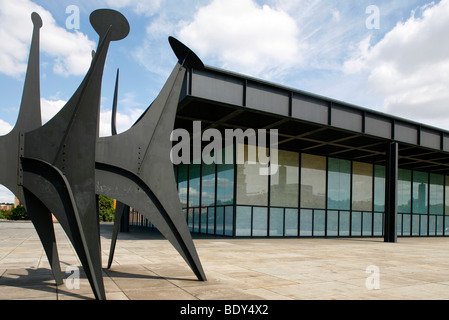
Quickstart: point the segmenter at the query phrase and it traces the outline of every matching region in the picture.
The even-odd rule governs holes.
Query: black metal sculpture
[[[124,39],[129,34],[129,25],[125,17],[115,10],[101,9],[93,12],[90,18],[91,24],[100,37],[97,51],[93,55],[91,66],[79,88],[60,112],[45,125],[41,127],[39,81],[39,29],[43,26],[40,17],[33,12],[34,30],[29,63],[20,113],[17,123],[11,133],[0,138],[0,145],[18,152],[0,156],[0,182],[10,189],[24,204],[31,217],[45,250],[57,284],[61,284],[62,280],[51,214],[55,215],[74,247],[84,269],[96,298],[106,299],[102,275],[99,221],[96,195],[101,194],[118,200],[120,205],[132,206],[149,219],[180,253],[200,280],[206,279],[179,202],[170,155],[170,134],[173,129],[178,102],[187,67],[202,68],[203,64],[193,52],[174,38],[168,39],[179,60],[158,97],[131,129],[121,134],[116,134],[114,118],[112,126],[113,137],[98,138],[98,124],[103,70],[110,42]],[[122,214],[118,209],[111,244],[108,268],[111,264],[117,238],[117,226]],[[116,84],[113,113],[114,117],[117,105],[117,88]]]

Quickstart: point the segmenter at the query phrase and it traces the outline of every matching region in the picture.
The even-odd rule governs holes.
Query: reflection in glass
[[[339,210],[350,210],[350,200],[351,166],[351,162],[347,160],[337,159],[333,158],[329,158],[328,161],[328,209]]]
[[[314,211],[313,222],[313,236],[325,236],[325,211],[321,210],[316,210]]]
[[[353,162],[353,188],[352,208],[353,210],[368,211],[372,211],[373,195],[373,165],[365,163],[357,162]]]
[[[219,235],[223,235],[224,233],[224,207],[216,207],[216,234]]]
[[[236,216],[236,236],[251,236],[251,207],[247,206],[237,206],[236,211],[237,209]]]
[[[299,153],[293,152],[278,150],[278,171],[274,174],[270,176],[271,191],[270,200],[271,206],[286,207],[298,207],[299,185]]]
[[[208,165],[203,163],[202,168],[202,181],[201,204],[203,207],[214,206],[215,204],[215,164]]]
[[[372,227],[373,213],[371,212],[363,212],[362,219],[362,236],[372,236]]]
[[[199,220],[200,222],[199,214],[200,216],[199,208],[194,208],[194,232],[199,232]]]
[[[244,155],[238,154],[239,163],[245,163],[243,164],[237,164],[237,204],[242,205],[256,205],[267,206],[268,202],[268,175],[260,175],[260,169],[264,168],[268,168],[268,166],[257,161],[256,163],[248,161],[248,158],[244,156],[249,153],[254,154],[258,154],[260,148],[252,145],[244,145]],[[269,149],[265,148],[265,153]]]
[[[225,164],[226,155],[228,154],[233,155],[233,146],[231,145],[226,147],[222,153],[223,156],[223,160],[222,164],[217,164],[217,186],[216,205],[229,205],[234,203],[234,164]],[[233,158],[230,155],[229,158]]]
[[[268,222],[268,217],[267,208],[263,207],[254,207],[253,210],[253,236],[267,236]]]
[[[188,204],[189,202],[189,207],[198,207],[200,204],[200,174],[201,166],[199,165],[189,165],[189,184],[188,195],[189,199]]]
[[[411,230],[412,236],[419,236],[420,234],[420,215],[412,215],[412,232]]]
[[[327,220],[327,236],[333,237],[334,236],[338,236],[338,225],[339,215],[338,211],[328,211]]]
[[[312,236],[313,218],[313,210],[301,209],[300,212],[300,236],[305,237]]]
[[[305,154],[301,154],[301,208],[320,209],[325,209],[326,205],[326,158],[321,156],[317,156]]]
[[[437,236],[442,236],[444,228],[443,230],[444,224],[443,226],[444,217],[439,215],[437,216],[436,217],[436,230]]]
[[[428,236],[434,236],[436,235],[435,230],[436,232],[436,216],[433,215],[429,215],[428,218]]]
[[[349,236],[350,234],[350,213],[347,211],[341,211],[339,217],[339,236]]]
[[[210,234],[214,234],[215,232],[215,208],[213,207],[209,207],[208,209],[207,207],[208,217],[208,233]]]
[[[207,208],[200,208],[200,212],[201,228],[201,233],[207,233],[207,223],[208,225],[207,217],[208,219],[207,212]]]
[[[437,174],[430,174],[430,191],[429,189],[430,195],[430,214],[443,215],[444,213],[444,176]]]
[[[181,203],[183,208],[187,208],[187,200],[188,180],[188,166],[183,164],[178,167],[178,192]]]
[[[280,208],[271,208],[270,211],[270,221],[269,226],[270,224],[269,235],[272,236],[283,236],[284,222],[284,209]]]
[[[423,215],[420,215],[421,220],[420,223],[421,230],[420,231],[420,235],[422,236],[426,236],[428,233],[428,217]]]
[[[374,213],[374,221],[373,230],[374,236],[382,236],[383,234],[383,218],[384,214],[382,213]]]
[[[233,206],[228,206],[226,207],[225,208],[225,235],[229,236],[233,236],[233,212]]]
[[[374,168],[374,176],[375,174],[374,181],[374,211],[379,212],[385,212],[385,182],[386,184],[385,177],[385,166],[375,165]]]
[[[402,214],[398,214],[397,217],[397,234],[398,236],[402,236]]]
[[[411,229],[410,225],[411,223],[411,219],[410,214],[403,214],[402,223],[403,221],[402,228],[403,232],[403,236],[410,236],[411,234]]]
[[[298,210],[296,209],[291,209],[287,208],[286,210],[285,208],[285,236],[295,237],[298,236]]]
[[[411,213],[411,170],[403,169],[399,168],[398,173],[398,212],[403,213]]]
[[[361,236],[362,234],[362,213],[360,212],[354,211],[352,212],[351,223],[351,236]]]
[[[427,194],[428,182],[428,173],[418,171],[414,171],[413,174],[413,213],[422,214],[427,214],[427,200],[428,192]]]

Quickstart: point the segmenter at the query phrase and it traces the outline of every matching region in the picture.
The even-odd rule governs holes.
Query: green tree
[[[99,196],[99,205],[98,203],[99,209],[99,213],[100,221],[109,222],[110,222],[114,220],[115,212],[114,203],[113,199],[100,195]]]

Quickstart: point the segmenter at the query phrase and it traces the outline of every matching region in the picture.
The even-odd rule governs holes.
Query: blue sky
[[[0,136],[9,133],[16,120],[21,98],[32,29],[30,15],[34,10],[40,14],[44,23],[41,33],[41,96],[43,122],[48,121],[73,94],[88,69],[91,50],[96,48],[98,37],[89,23],[89,13],[98,8],[115,8],[127,17],[132,30],[126,39],[111,44],[104,74],[100,125],[101,135],[110,135],[109,124],[116,70],[120,67],[120,85],[118,113],[118,131],[126,131],[156,96],[176,62],[167,40],[168,36],[174,36],[186,44],[199,55],[205,64],[262,79],[439,127],[449,130],[449,42],[446,37],[449,26],[449,0],[434,1],[418,0],[397,1],[371,0],[193,0],[182,1],[162,0],[100,0],[86,1],[64,0],[0,0],[0,120]],[[74,22],[72,7],[79,9],[79,29],[68,28],[67,21]],[[0,202],[11,202],[12,195],[0,186]],[[367,8],[374,5],[378,10],[378,16]],[[378,22],[379,28],[370,28],[370,22]]]

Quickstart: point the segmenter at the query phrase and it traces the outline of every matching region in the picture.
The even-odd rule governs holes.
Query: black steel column
[[[395,243],[397,242],[397,217],[398,207],[397,203],[398,195],[398,145],[396,142],[388,143],[387,155],[386,178],[385,215],[384,242]]]

